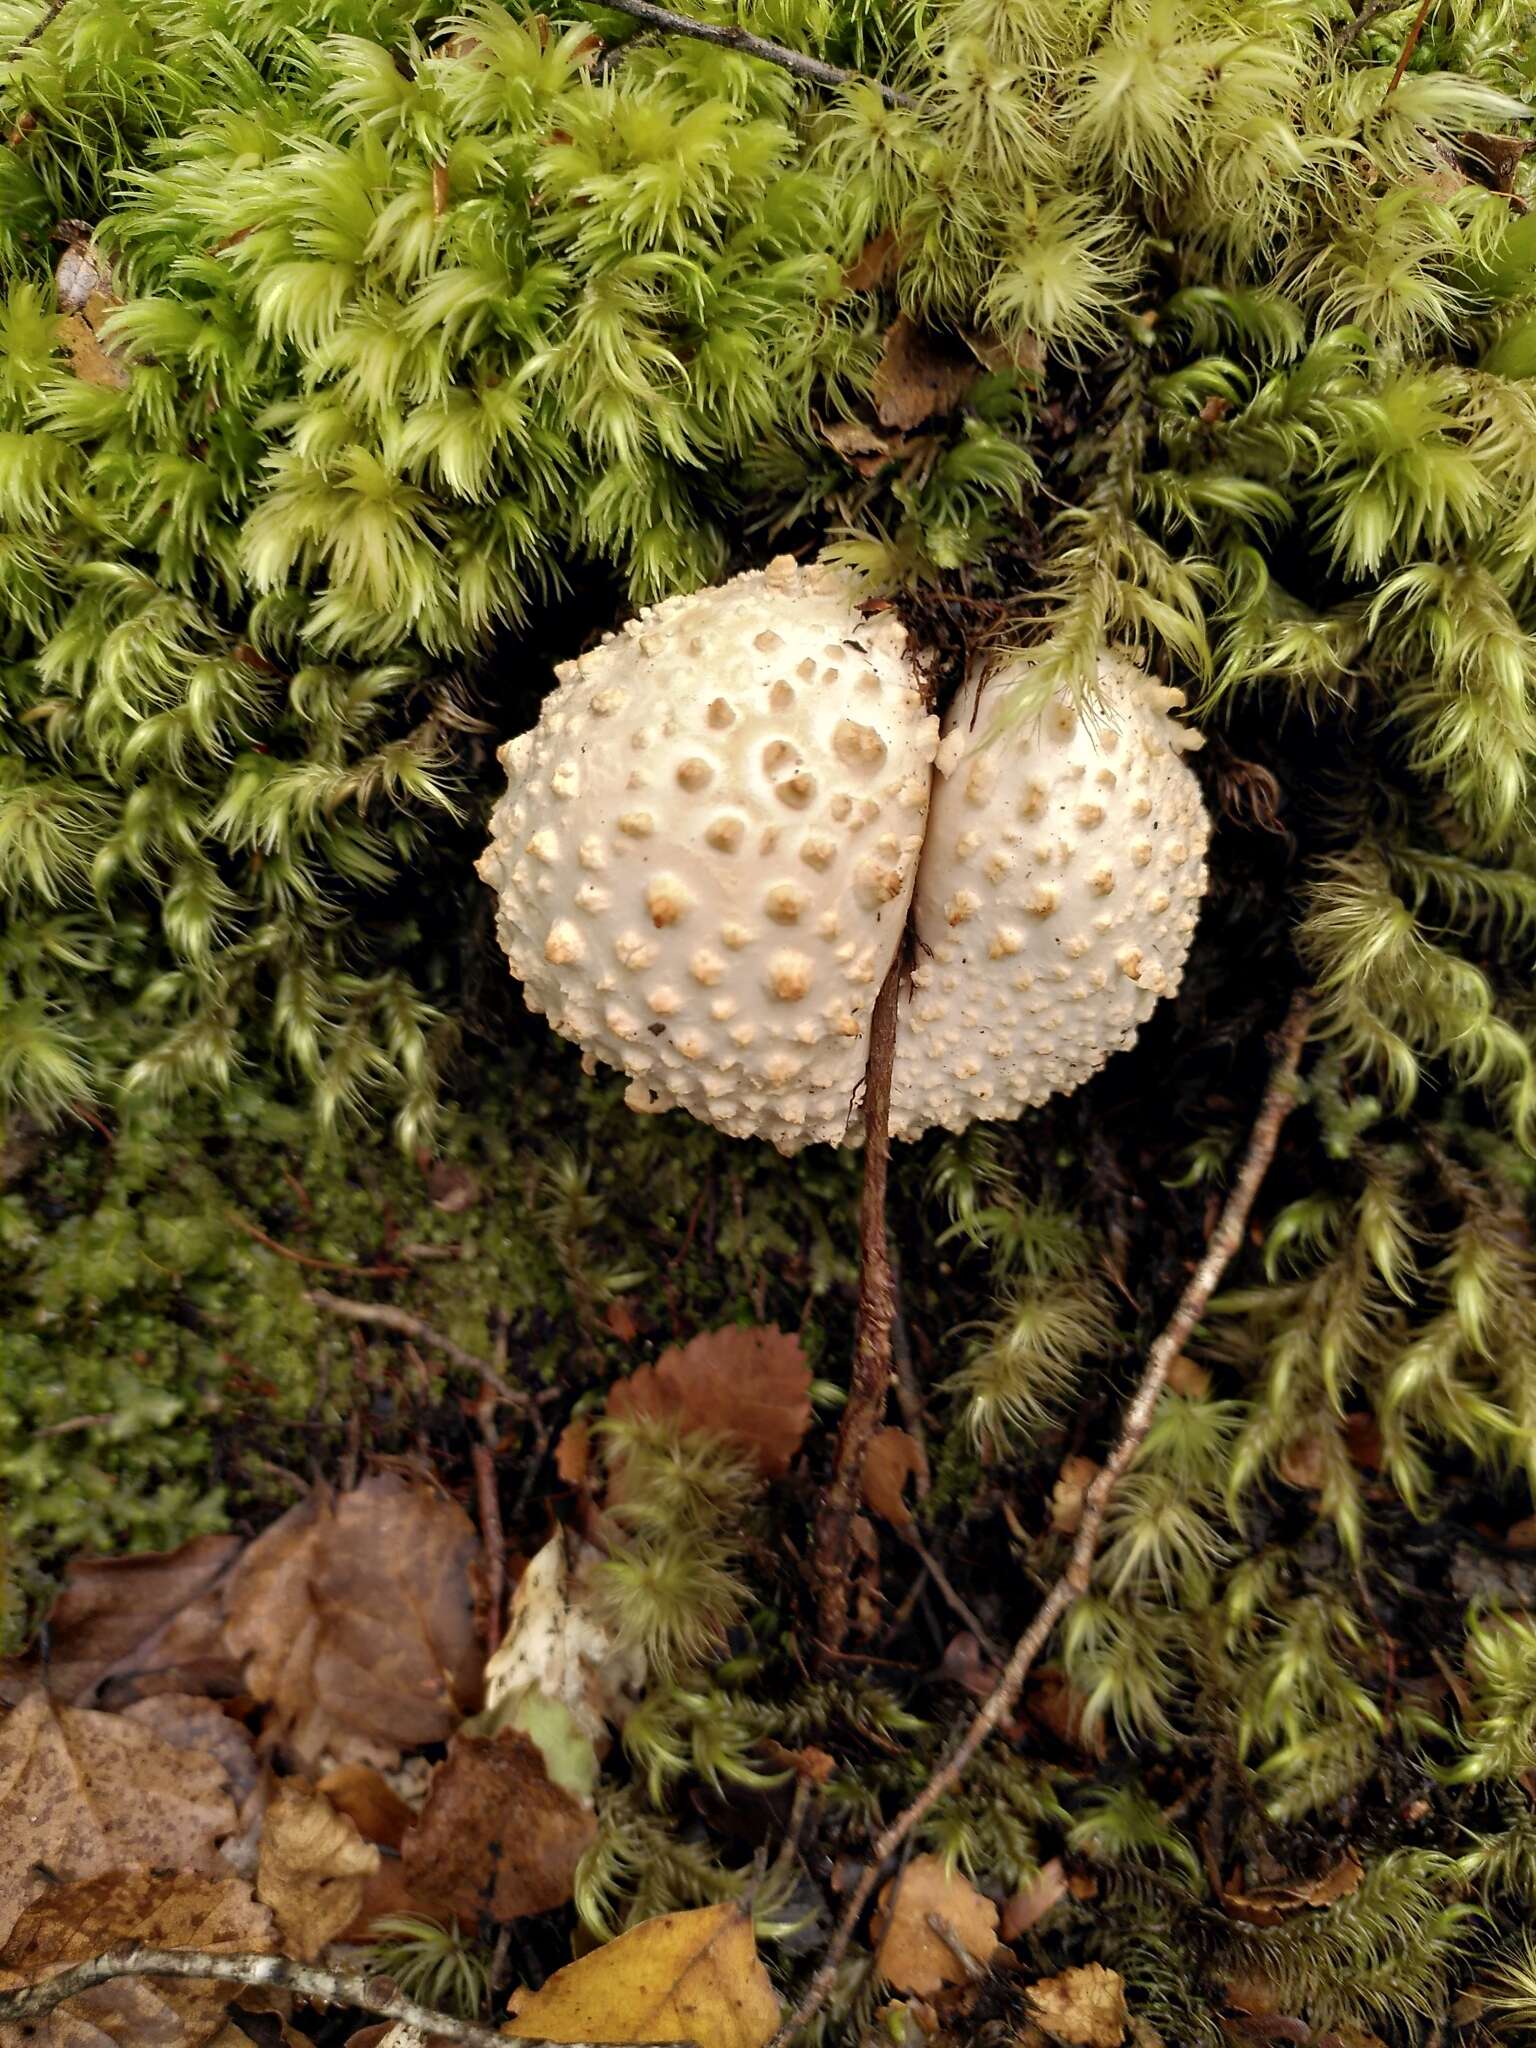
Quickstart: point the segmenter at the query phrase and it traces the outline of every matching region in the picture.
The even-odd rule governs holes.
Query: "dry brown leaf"
[[[226,1634],[231,1648],[248,1657],[245,1683],[270,1708],[269,1731],[299,1763],[311,1765],[321,1759],[389,1766],[406,1750],[445,1740],[477,1698],[481,1656],[475,1617],[479,1542],[471,1522],[458,1506],[430,1488],[384,1472],[338,1498],[318,1491],[266,1530],[243,1555],[228,1582]]]
[[[1051,1858],[1042,1866],[1030,1882],[1006,1901],[1002,1910],[1000,1931],[1003,1940],[1010,1943],[1041,1921],[1069,1891],[1068,1879],[1061,1858]]]
[[[1054,1529],[1063,1534],[1075,1533],[1081,1522],[1086,1491],[1101,1468],[1091,1459],[1077,1455],[1070,1455],[1064,1459],[1053,1487],[1051,1499],[1051,1522]]]
[[[1176,1355],[1169,1366],[1166,1383],[1171,1391],[1189,1398],[1204,1398],[1210,1393],[1212,1381],[1208,1370],[1185,1354],[1181,1353]]]
[[[684,1429],[706,1430],[726,1437],[748,1452],[766,1479],[786,1474],[811,1423],[811,1374],[799,1338],[774,1326],[729,1327],[695,1337],[684,1347],[667,1349],[654,1366],[641,1368],[609,1390],[606,1406],[614,1416],[670,1416]]]
[[[822,440],[860,475],[869,478],[877,475],[891,464],[921,451],[930,444],[898,432],[886,432],[860,421],[841,421],[821,425],[818,430]]]
[[[352,1923],[363,1903],[367,1879],[379,1868],[379,1849],[364,1840],[354,1823],[308,1786],[290,1781],[279,1785],[268,1809],[262,1834],[256,1884],[257,1896],[274,1914],[285,1952],[308,1962]]]
[[[239,1665],[224,1646],[218,1586],[242,1547],[235,1536],[202,1535],[172,1552],[73,1562],[47,1619],[47,1663],[36,1653],[0,1662],[0,1695],[15,1698],[38,1684],[69,1705],[85,1704],[100,1688],[110,1703],[152,1691],[201,1692],[238,1689]]]
[[[7,1935],[25,1906],[55,1880],[71,1883],[135,1864],[213,1873],[221,1869],[215,1844],[234,1831],[238,1818],[223,1769],[209,1756],[174,1748],[122,1717],[56,1705],[37,1693],[0,1720],[0,1939]]]
[[[915,1856],[901,1873],[882,1888],[871,1927],[878,1943],[875,1961],[881,1977],[894,1989],[926,1996],[968,1980],[968,1973],[948,1942],[931,1926],[930,1915],[942,1918],[977,1964],[987,1966],[997,1946],[998,1908],[934,1855]]]
[[[189,1694],[167,1692],[152,1694],[123,1708],[120,1716],[145,1729],[173,1747],[200,1752],[212,1757],[223,1769],[237,1804],[243,1803],[258,1786],[261,1774],[255,1755],[253,1739],[245,1726],[207,1698]]]
[[[379,1772],[365,1765],[346,1765],[328,1773],[317,1781],[315,1789],[351,1820],[365,1841],[398,1851],[405,1832],[416,1817],[416,1811]]]
[[[897,239],[893,231],[885,230],[866,242],[859,256],[843,275],[842,283],[845,290],[852,293],[869,291],[884,283],[895,271],[897,260]]]
[[[917,1480],[920,1492],[927,1487],[928,1461],[923,1446],[903,1428],[884,1427],[876,1431],[870,1443],[862,1477],[863,1503],[893,1526],[901,1529],[910,1525],[914,1516],[903,1495],[909,1479]]]
[[[1285,1882],[1240,1892],[1223,1891],[1220,1904],[1234,1918],[1257,1926],[1274,1926],[1301,1911],[1326,1907],[1355,1892],[1363,1877],[1363,1867],[1351,1851],[1342,1860],[1316,1879]]]
[[[1026,1998],[1036,2019],[1057,2040],[1077,2048],[1117,2048],[1124,2041],[1128,2018],[1122,1977],[1101,1965],[1092,1963],[1040,1981],[1026,1989]]]
[[[797,1777],[817,1786],[826,1784],[837,1770],[836,1761],[831,1754],[817,1747],[788,1748],[765,1736],[759,1744],[767,1760],[775,1769],[792,1771]]]
[[[588,1422],[578,1419],[566,1425],[555,1444],[555,1463],[557,1474],[565,1484],[578,1487],[585,1485],[591,1467],[591,1432]]]
[[[762,2048],[778,2027],[780,2005],[758,1956],[750,1921],[736,1904],[727,1903],[664,1915],[641,1924],[550,1977],[537,1992],[516,1994],[507,2033],[559,2042],[636,2043],[688,2040],[700,2048]]]
[[[887,427],[911,429],[931,417],[951,412],[978,377],[981,369],[971,349],[958,338],[920,325],[901,313],[888,330],[871,386],[878,419]]]
[[[1278,1473],[1286,1484],[1299,1490],[1314,1491],[1323,1488],[1328,1472],[1327,1447],[1321,1433],[1310,1431],[1293,1439],[1284,1449],[1277,1462]]]
[[[1084,1726],[1085,1698],[1070,1683],[1058,1667],[1044,1667],[1031,1678],[1026,1689],[1025,1706],[1029,1717],[1057,1738],[1064,1745],[1101,1758],[1106,1752],[1107,1737],[1101,1723],[1089,1735]]]
[[[402,1875],[413,1896],[441,1911],[505,1921],[554,1909],[570,1901],[576,1865],[598,1831],[593,1813],[549,1779],[541,1752],[529,1737],[510,1728],[491,1738],[460,1734],[450,1743],[447,1756],[434,1774],[425,1806],[402,1840]]]
[[[85,1881],[54,1886],[24,1911],[0,1954],[0,1990],[46,1974],[54,1966],[77,1962],[128,1943],[220,1953],[269,1952],[275,1947],[271,1917],[239,1879],[121,1866]],[[0,2026],[0,2048],[170,2048],[200,2048],[222,2032],[233,1987],[177,1977],[111,1980],[69,1999],[40,2021]]]

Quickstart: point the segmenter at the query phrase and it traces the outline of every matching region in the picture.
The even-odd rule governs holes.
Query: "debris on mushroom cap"
[[[937,1124],[958,1131],[977,1118],[1004,1118],[1078,1086],[1135,1037],[1159,998],[1178,987],[1206,882],[1208,822],[1197,781],[1179,755],[1202,741],[1168,714],[1183,694],[1160,686],[1120,655],[1102,656],[1094,699],[1081,709],[1059,696],[1034,720],[1008,728],[1007,698],[1016,669],[971,675],[948,714],[913,910],[918,953],[901,1010],[891,1109],[892,1134],[910,1138]]]
[[[653,1110],[681,1106],[732,1135],[765,1135],[783,1150],[845,1139],[864,1075],[869,1014],[902,935],[923,839],[939,722],[927,711],[898,620],[857,610],[855,580],[825,564],[802,568],[786,556],[722,586],[653,606],[559,674],[536,727],[500,750],[510,779],[478,870],[498,895],[498,932],[530,1006],[596,1058],[630,1074],[630,1106]]]

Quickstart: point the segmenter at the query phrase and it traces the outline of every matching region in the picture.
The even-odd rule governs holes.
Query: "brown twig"
[[[485,1602],[485,1635],[488,1652],[494,1652],[502,1640],[502,1606],[505,1578],[505,1542],[501,1519],[495,1458],[492,1449],[483,1443],[474,1443],[472,1450],[483,1553],[486,1567]]]
[[[889,104],[912,107],[917,104],[913,97],[866,75],[842,68],[768,40],[738,26],[705,22],[654,4],[649,0],[603,0],[603,4],[662,32],[688,36],[770,62],[812,83],[833,88],[849,85],[872,85]]]
[[[15,61],[31,46],[37,42],[62,12],[68,0],[50,0],[46,10],[33,26],[10,51],[7,61]]]
[[[1112,1491],[1136,1456],[1149,1429],[1169,1369],[1204,1312],[1221,1277],[1240,1244],[1252,1205],[1275,1151],[1280,1129],[1294,1101],[1293,1085],[1311,1014],[1311,999],[1298,992],[1279,1035],[1277,1056],[1237,1177],[1203,1255],[1166,1326],[1152,1344],[1115,1445],[1085,1494],[1082,1516],[1067,1565],[1018,1640],[994,1688],[924,1788],[873,1842],[866,1870],[849,1897],[821,1963],[801,2000],[768,2047],[781,2048],[820,2010],[831,1990],[855,1929],[888,1861],[935,1805],[953,1789],[976,1752],[1016,1706],[1029,1673],[1060,1617],[1087,1591],[1093,1559]]]
[[[980,1645],[995,1662],[1002,1656],[999,1646],[993,1641],[985,1627],[951,1582],[942,1566],[922,1542],[912,1527],[904,1527],[897,1531],[919,1558],[938,1593],[958,1619],[975,1635]]]
[[[357,1277],[374,1278],[393,1278],[408,1277],[408,1269],[398,1265],[380,1264],[366,1266],[305,1253],[283,1244],[232,1208],[226,1212],[227,1220],[249,1237],[281,1257],[309,1269],[343,1273]]]
[[[886,1192],[890,1151],[889,1112],[897,1035],[902,956],[899,949],[877,997],[872,1014],[864,1093],[865,1159],[860,1211],[860,1284],[851,1385],[834,1452],[833,1476],[817,1515],[810,1574],[817,1593],[819,1641],[823,1650],[840,1651],[847,1633],[853,1527],[869,1445],[884,1413],[893,1368],[892,1339],[895,1299],[886,1228]]]
[[[1421,0],[1420,6],[1410,29],[1384,97],[1389,97],[1398,87],[1417,46],[1427,21],[1431,0]]]
[[[1367,27],[1379,16],[1399,4],[1399,0],[1362,0],[1352,19],[1340,26],[1335,35],[1335,48],[1340,51],[1349,47],[1362,36]]]
[[[438,1351],[455,1364],[479,1374],[506,1404],[526,1410],[533,1408],[530,1395],[514,1387],[488,1363],[412,1313],[390,1305],[359,1302],[318,1288],[306,1291],[305,1300],[354,1323],[378,1326]]]
[[[0,1992],[0,2022],[17,2022],[42,2017],[68,1999],[99,1984],[123,1977],[163,1976],[228,1982],[245,1986],[278,1986],[325,2005],[348,2006],[414,2027],[427,2034],[471,2048],[507,2048],[509,2036],[494,2029],[425,2008],[399,1995],[389,1977],[327,1970],[271,1954],[214,1954],[134,1945],[77,1962],[30,1983]],[[520,2037],[523,2048],[549,2048],[549,2044],[531,2037]],[[665,2048],[694,2048],[694,2043],[668,2043]],[[592,2044],[569,2044],[569,2048],[592,2048]]]

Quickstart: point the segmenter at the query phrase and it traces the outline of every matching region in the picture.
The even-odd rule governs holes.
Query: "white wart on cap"
[[[854,580],[824,564],[802,568],[787,556],[722,586],[653,606],[576,662],[563,665],[536,727],[500,750],[510,780],[478,871],[497,893],[499,935],[530,1006],[594,1058],[627,1072],[633,1108],[684,1108],[730,1134],[765,1136],[786,1152],[815,1141],[842,1143],[863,1081],[870,1011],[902,936],[924,834],[939,722],[928,712],[896,618],[859,612]]]
[[[1202,740],[1168,714],[1184,700],[1117,654],[1101,657],[1095,701],[1080,709],[1060,696],[1035,720],[1008,724],[1009,683],[1027,673],[1023,666],[970,677],[947,716],[913,910],[917,956],[901,1009],[891,1115],[893,1134],[911,1138],[936,1124],[957,1131],[978,1118],[1005,1118],[1078,1086],[1133,1040],[1160,997],[1178,987],[1207,879],[1208,821],[1197,781],[1180,756]]]

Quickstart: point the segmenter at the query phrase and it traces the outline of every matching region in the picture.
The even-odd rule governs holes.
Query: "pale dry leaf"
[[[477,1698],[481,1655],[475,1621],[480,1543],[462,1509],[434,1489],[383,1472],[339,1498],[318,1492],[283,1516],[250,1545],[228,1582],[226,1634],[230,1647],[247,1658],[245,1685],[270,1708],[268,1731],[299,1764],[358,1762],[388,1767],[405,1750],[445,1740]]]
[[[363,1765],[346,1765],[327,1773],[317,1781],[315,1789],[324,1795],[338,1811],[348,1816],[366,1841],[398,1851],[406,1829],[416,1817],[416,1810],[380,1772]]]
[[[1171,1391],[1187,1398],[1201,1399],[1209,1395],[1212,1383],[1209,1371],[1187,1355],[1182,1353],[1176,1355],[1169,1366],[1166,1383]]]
[[[900,432],[887,432],[859,421],[838,421],[819,426],[820,438],[861,476],[873,477],[894,462],[905,459],[919,445]]]
[[[1051,1499],[1051,1520],[1053,1528],[1062,1533],[1075,1533],[1081,1522],[1086,1492],[1100,1468],[1092,1459],[1073,1454],[1064,1459],[1053,1487]]]
[[[633,1651],[620,1652],[596,1612],[590,1589],[591,1574],[602,1554],[572,1534],[558,1530],[529,1562],[514,1592],[505,1637],[484,1667],[485,1719],[504,1713],[524,1692],[535,1691],[567,1708],[579,1729],[595,1742],[606,1738],[607,1723],[621,1721],[645,1673],[642,1659]]]
[[[1068,1894],[1069,1884],[1061,1858],[1052,1858],[1040,1867],[1033,1879],[1007,1900],[1002,1910],[1000,1932],[1004,1942],[1012,1942],[1038,1923]]]
[[[928,1480],[928,1461],[923,1446],[906,1430],[895,1427],[884,1427],[876,1431],[869,1444],[861,1481],[864,1504],[896,1528],[905,1528],[913,1522],[913,1512],[904,1497],[908,1481],[917,1480],[920,1493]]]
[[[591,1465],[591,1431],[588,1423],[579,1419],[567,1424],[556,1441],[555,1452],[555,1463],[557,1474],[567,1485],[579,1487],[586,1484]]]
[[[456,1735],[433,1778],[425,1806],[401,1841],[403,1879],[412,1896],[438,1912],[505,1922],[555,1909],[570,1901],[577,1863],[598,1834],[594,1813],[549,1779],[538,1745],[519,1731],[505,1730],[495,1737]]]
[[[1316,1879],[1295,1880],[1254,1888],[1243,1892],[1225,1891],[1220,1895],[1223,1909],[1236,1919],[1258,1926],[1276,1926],[1302,1911],[1327,1907],[1352,1894],[1363,1880],[1363,1867],[1352,1851]]]
[[[1051,2036],[1072,2048],[1121,2048],[1128,2022],[1123,1979],[1115,1972],[1093,1962],[1028,1986],[1025,1997],[1035,2018]]]
[[[129,1943],[214,1953],[270,1952],[276,1945],[271,1917],[242,1881],[163,1869],[120,1867],[87,1880],[55,1886],[23,1911],[0,1954],[0,1990],[43,1976],[56,1966],[77,1962]],[[233,1986],[176,1978],[114,1979],[76,1995],[39,2021],[0,2025],[0,2048],[200,2048],[222,2032]]]
[[[290,1781],[279,1785],[268,1808],[261,1840],[255,1893],[275,1916],[285,1952],[308,1962],[353,1922],[363,1904],[368,1880],[379,1868],[379,1848],[363,1839],[354,1822],[308,1786]]]
[[[708,1431],[726,1438],[749,1454],[764,1478],[783,1477],[798,1452],[812,1418],[810,1395],[812,1376],[799,1338],[774,1326],[732,1327],[695,1336],[686,1346],[666,1349],[654,1366],[643,1367],[610,1389],[606,1405],[611,1416],[669,1416],[685,1429]]]
[[[958,338],[923,326],[901,313],[887,331],[871,387],[878,418],[887,427],[911,429],[933,416],[950,413],[973,385],[981,369],[971,349]]]
[[[935,1855],[915,1856],[898,1876],[882,1887],[871,1928],[877,1940],[876,1965],[883,1980],[896,1990],[927,1996],[969,1979],[963,1963],[931,1923],[930,1915],[944,1920],[976,1964],[987,1967],[997,1946],[998,1908]]]
[[[212,1757],[223,1769],[237,1804],[241,1804],[257,1789],[261,1775],[252,1738],[245,1726],[207,1698],[191,1694],[161,1691],[121,1708],[121,1717],[145,1729],[173,1747],[200,1752]]]
[[[73,1884],[127,1866],[142,1865],[213,1874],[223,1872],[216,1845],[236,1829],[237,1815],[225,1773],[213,1757],[174,1748],[121,1716],[55,1705],[39,1693],[29,1697],[0,1721],[0,1939],[9,1933],[21,1911],[55,1879]]]
[[[508,2034],[558,2042],[627,2043],[690,2041],[698,2048],[763,2048],[779,2026],[780,2005],[758,1956],[750,1920],[734,1902],[660,1916],[634,1928],[551,1976],[538,1991],[514,1996]]]
[[[0,1695],[15,1697],[39,1684],[57,1699],[72,1705],[86,1704],[99,1689],[109,1703],[159,1689],[180,1692],[236,1691],[240,1665],[225,1646],[218,1588],[242,1548],[238,1537],[205,1534],[170,1552],[76,1561],[67,1568],[64,1586],[47,1616],[47,1661],[35,1650],[25,1657],[0,1661]]]

